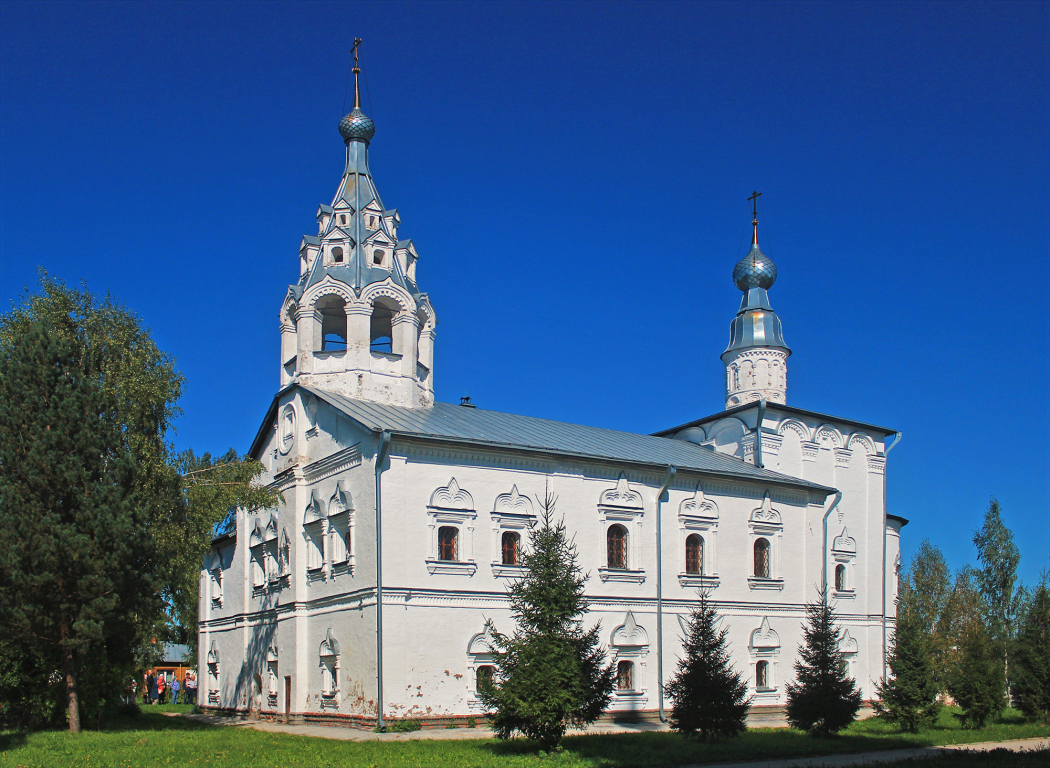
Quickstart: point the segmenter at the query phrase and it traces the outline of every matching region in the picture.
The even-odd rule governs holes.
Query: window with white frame
[[[491,625],[486,621],[482,631],[474,635],[468,644],[467,651],[467,704],[470,711],[475,712],[485,712],[486,708],[477,694],[486,686],[494,681],[496,672]]]
[[[631,487],[625,475],[621,473],[614,488],[607,489],[600,495],[598,507],[600,524],[604,530],[604,562],[598,570],[601,581],[626,581],[640,583],[644,581],[645,575],[636,539],[641,537],[644,508],[641,493]]]
[[[616,684],[616,689],[621,692],[626,691],[634,691],[634,663],[629,660],[622,660],[617,663]]]
[[[749,521],[749,526],[751,545],[751,574],[748,580],[750,589],[770,589],[779,590],[783,589],[783,580],[780,574],[779,552],[783,533],[783,525],[780,513],[772,507],[770,496],[767,491],[760,507],[752,511]]]
[[[519,493],[516,484],[508,493],[500,494],[496,498],[491,516],[492,524],[492,571],[495,576],[513,576],[520,575],[522,562],[522,548],[528,531],[536,522],[533,500],[529,496]]]
[[[353,501],[348,489],[346,480],[340,480],[335,494],[328,504],[328,553],[333,566],[347,568],[352,556],[352,544],[351,531],[354,508]]]
[[[679,506],[679,530],[682,537],[681,542],[682,564],[678,579],[682,587],[712,588],[718,586],[717,571],[715,567],[715,546],[719,513],[716,504],[706,497],[702,487],[698,482],[694,493],[682,500]]]
[[[756,702],[762,702],[771,703],[777,700],[777,682],[776,678],[777,662],[780,652],[780,640],[778,634],[771,628],[768,618],[764,617],[759,627],[751,632],[748,645],[748,649],[754,675],[753,682]]]
[[[856,678],[856,663],[859,648],[857,640],[851,637],[849,630],[845,629],[839,643],[839,649],[845,663],[847,676],[855,680]]]
[[[208,680],[208,702],[215,705],[219,704],[219,699],[220,659],[218,650],[213,644],[207,656]]]
[[[609,643],[616,662],[616,677],[614,693],[614,704],[626,705],[629,709],[635,709],[647,702],[643,672],[648,657],[649,647],[647,631],[638,624],[632,612],[628,611],[624,616],[623,622],[612,631]]]
[[[278,652],[276,647],[276,643],[271,643],[268,648],[266,664],[267,680],[267,700],[268,706],[272,708],[277,706],[279,687],[279,679]]]
[[[473,552],[473,532],[477,515],[471,494],[461,488],[455,478],[451,478],[448,485],[437,489],[432,493],[427,509],[429,524],[429,548],[426,568],[432,574],[461,575],[472,575],[477,570]]]
[[[338,703],[334,700],[339,691],[339,645],[333,634],[329,628],[319,650],[319,663],[321,682],[322,708],[338,708]]]
[[[841,533],[833,539],[830,556],[832,563],[834,597],[847,599],[855,597],[855,588],[853,582],[854,563],[857,555],[857,543],[849,534],[847,528],[843,527]]]
[[[252,583],[255,590],[263,589],[266,584],[266,572],[264,531],[257,519],[249,540],[250,564],[252,576]]]
[[[318,572],[323,569],[325,560],[324,541],[326,520],[325,505],[318,492],[315,488],[311,494],[304,517],[304,536],[306,540],[307,550],[306,566],[308,572]]]

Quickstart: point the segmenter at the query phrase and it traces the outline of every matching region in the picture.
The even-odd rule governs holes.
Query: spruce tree
[[[1005,704],[1005,683],[1003,673],[1003,661],[982,619],[972,621],[962,630],[953,664],[948,677],[948,690],[962,712],[955,714],[965,728],[983,728],[989,719],[998,716]]]
[[[509,637],[492,630],[497,673],[492,683],[478,691],[482,702],[493,710],[492,727],[498,738],[507,739],[517,732],[538,742],[541,749],[556,748],[568,727],[583,727],[596,719],[607,708],[614,685],[614,668],[605,662],[605,651],[599,645],[598,624],[586,631],[581,620],[588,607],[583,595],[586,578],[578,566],[576,546],[567,538],[564,521],[553,522],[555,498],[549,495],[542,502],[542,520],[530,533],[530,548],[521,558],[526,574],[509,588],[511,609],[518,628]]]
[[[828,601],[826,589],[819,592],[818,602],[807,605],[807,624],[803,626],[805,643],[798,649],[799,659],[795,662],[796,682],[787,685],[787,717],[790,725],[816,735],[828,735],[836,733],[852,723],[861,705],[861,694],[854,682],[847,674],[847,665],[839,646],[841,633],[835,623],[835,614]]]
[[[1024,611],[1020,625],[1016,650],[1012,686],[1018,706],[1028,717],[1044,721],[1050,720],[1050,586],[1045,572],[1042,581],[1036,589]]]
[[[684,642],[685,658],[679,659],[677,672],[665,689],[673,705],[670,721],[672,729],[686,736],[698,736],[703,741],[735,736],[746,730],[746,719],[750,703],[746,695],[747,687],[740,674],[732,669],[728,647],[728,628],[715,629],[719,618],[709,599],[709,590],[700,590],[698,603],[692,610],[688,624],[688,635]]]
[[[895,632],[892,645],[887,657],[887,663],[893,675],[875,687],[880,700],[875,702],[875,708],[879,715],[896,724],[904,731],[915,732],[936,722],[941,707],[938,700],[939,688],[934,676],[931,635],[927,630],[928,621],[916,605],[916,591],[906,579],[901,585]]]

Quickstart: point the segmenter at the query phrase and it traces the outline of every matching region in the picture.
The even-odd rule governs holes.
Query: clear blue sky
[[[926,536],[943,548],[955,568],[974,559],[971,537],[994,493],[1023,553],[1022,576],[1031,583],[1050,559],[1050,9],[1046,2],[596,3],[7,3],[0,4],[0,300],[5,308],[42,266],[57,277],[117,295],[139,314],[188,378],[175,444],[201,451],[246,450],[278,385],[278,310],[287,285],[297,279],[299,237],[315,231],[316,204],[330,201],[342,170],[343,146],[338,135],[352,37],[362,36],[368,111],[378,126],[370,158],[380,192],[422,254],[418,273],[439,317],[435,375],[439,400],[469,395],[486,408],[642,432],[651,432],[716,412],[723,406],[722,353],[740,297],[729,276],[746,243],[748,193],[763,190],[763,246],[781,270],[771,297],[790,347],[788,403],[899,429],[905,434],[889,461],[890,510],[907,518],[906,555]]]

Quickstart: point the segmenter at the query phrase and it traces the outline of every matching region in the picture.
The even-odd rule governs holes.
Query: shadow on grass
[[[815,738],[798,731],[783,729],[754,729],[734,739],[705,743],[672,733],[602,734],[567,736],[563,741],[564,750],[604,768],[629,768],[639,766],[679,766],[685,764],[777,759],[921,747],[923,739],[847,734],[825,738]],[[482,743],[480,748],[500,757],[520,756],[537,752],[536,743],[523,739]]]
[[[4,752],[13,749],[25,746],[27,742],[27,734],[23,732],[7,732],[5,733],[0,733],[0,752]]]

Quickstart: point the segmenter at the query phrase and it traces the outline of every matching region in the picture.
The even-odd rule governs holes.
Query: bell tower
[[[777,403],[786,403],[786,361],[791,353],[783,338],[781,322],[770,306],[767,292],[777,279],[777,268],[771,259],[762,253],[758,244],[757,198],[762,194],[755,191],[749,199],[753,204],[753,236],[751,250],[736,265],[733,271],[733,282],[744,293],[739,311],[731,324],[731,336],[729,346],[721,356],[726,369],[726,409],[761,399]]]
[[[384,208],[368,166],[368,150],[375,133],[375,124],[360,108],[358,51],[361,39],[354,40],[354,108],[339,121],[339,131],[346,146],[344,171],[332,203],[317,208],[318,234],[303,236],[299,251],[300,280],[288,289],[280,313],[281,347],[281,386],[298,383],[354,398],[408,407],[425,407],[433,404],[433,354],[436,318],[427,294],[420,292],[415,278],[418,255],[412,241],[398,239],[400,217],[396,210]]]

